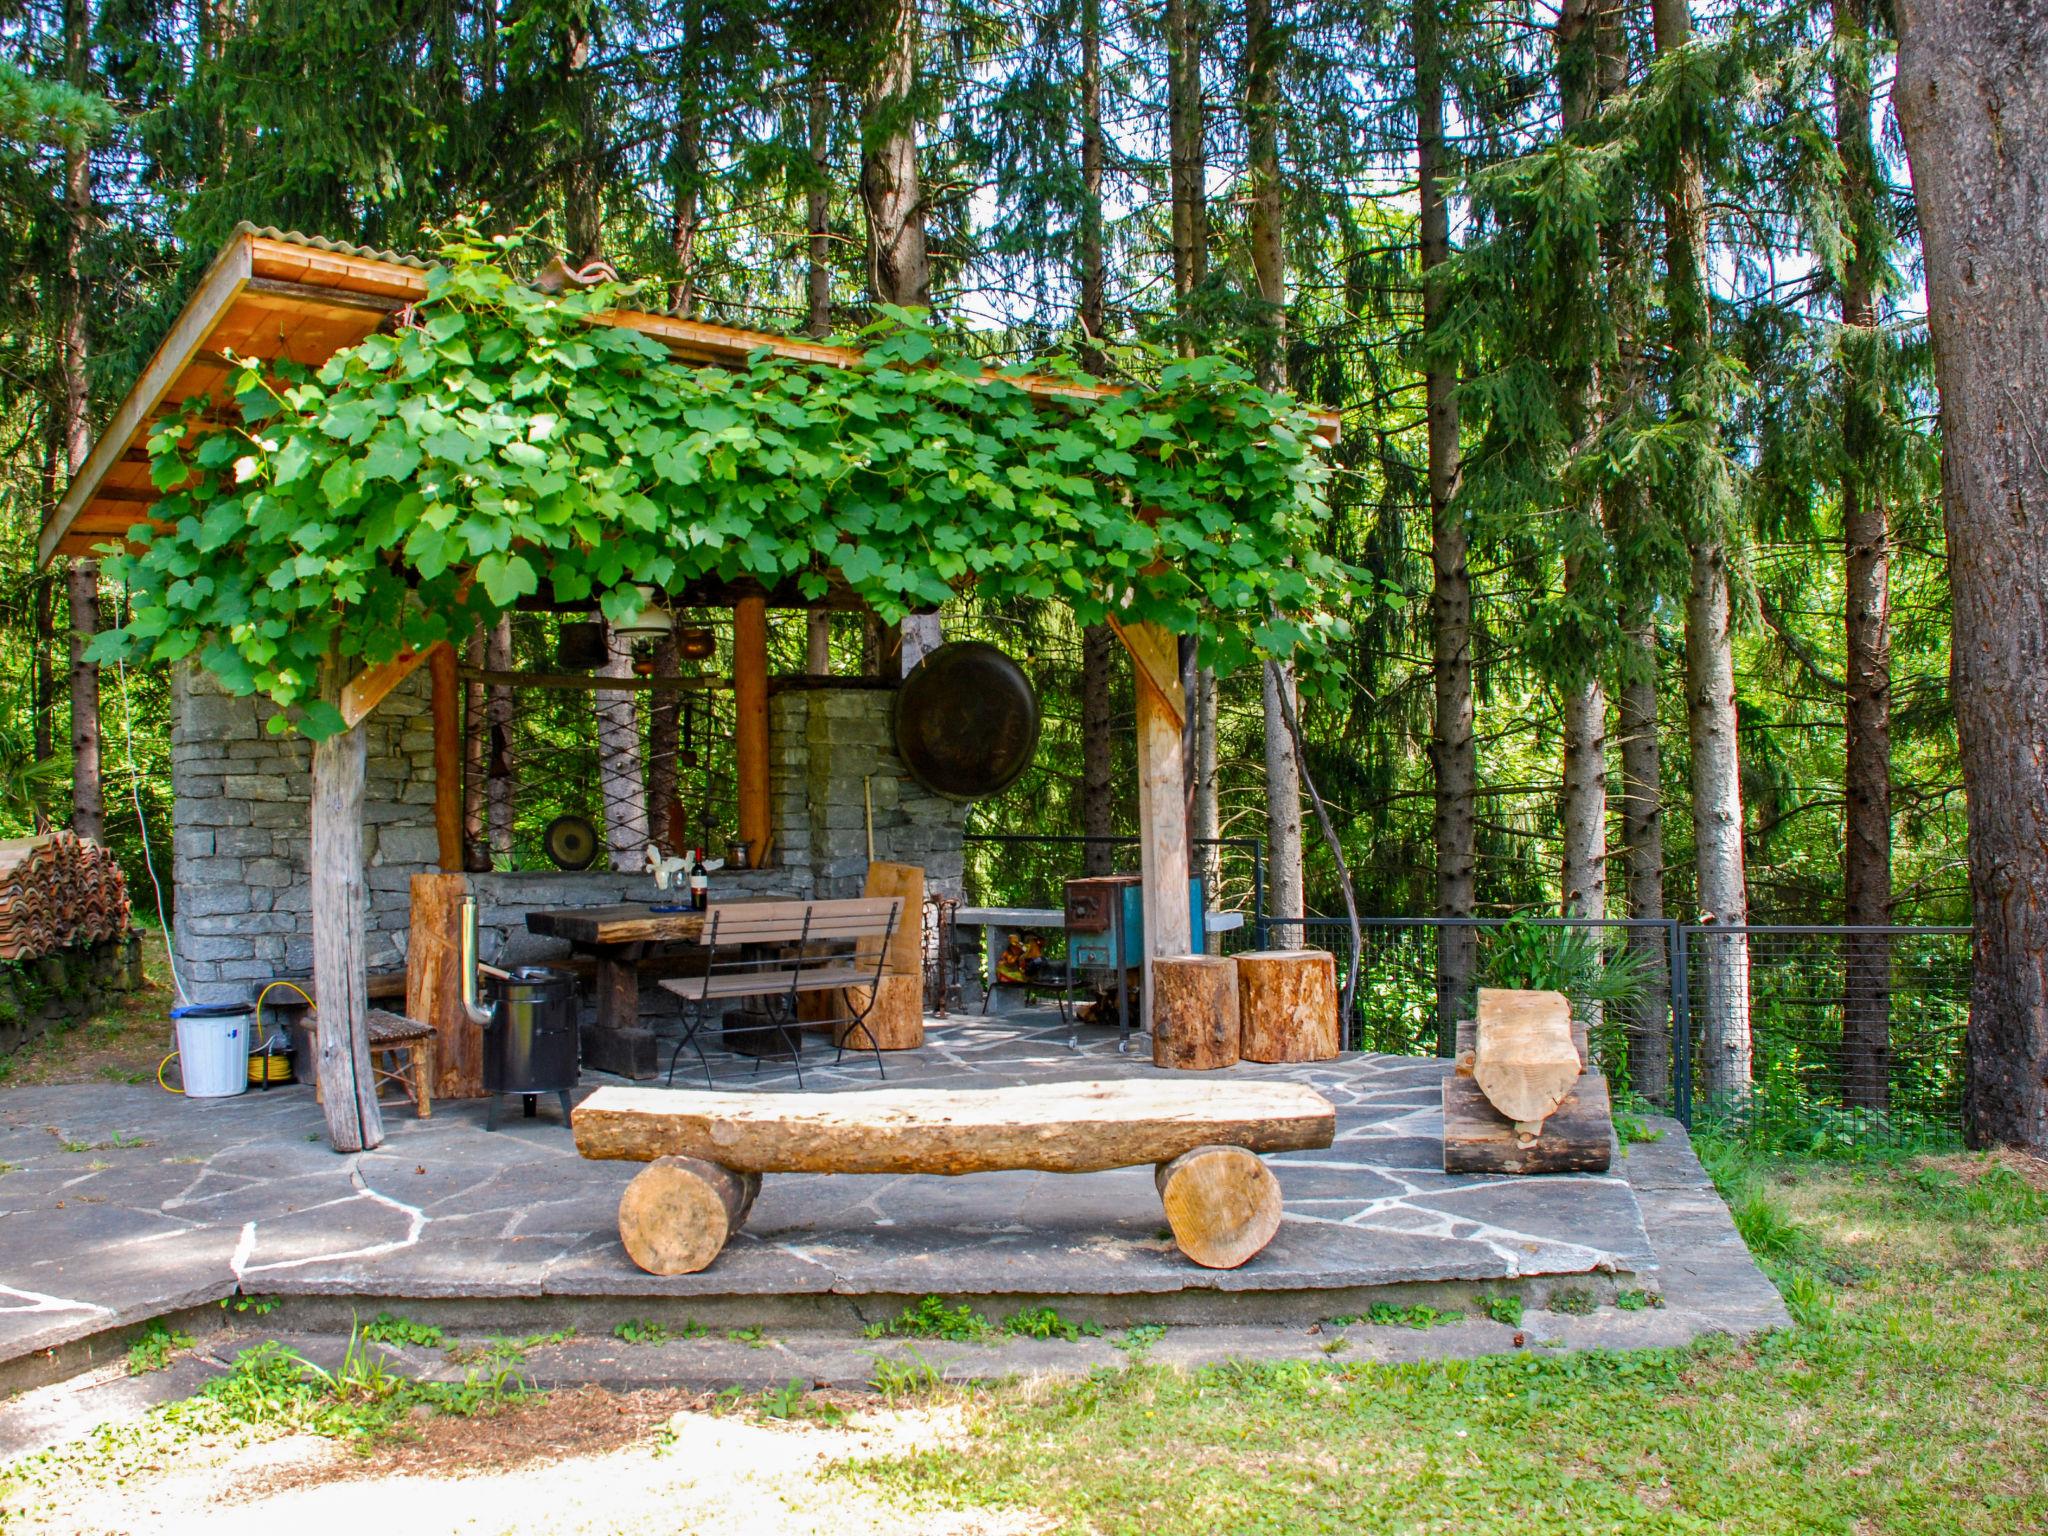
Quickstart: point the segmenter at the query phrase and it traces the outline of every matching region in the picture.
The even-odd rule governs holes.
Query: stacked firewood
[[[28,839],[0,841],[0,960],[36,959],[59,950],[117,937],[129,928],[130,905],[121,868],[105,847],[66,831]]]

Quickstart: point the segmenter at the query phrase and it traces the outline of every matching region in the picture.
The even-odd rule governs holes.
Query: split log
[[[1240,1147],[1211,1145],[1197,1148],[1156,1166],[1155,1179],[1176,1244],[1189,1259],[1210,1269],[1238,1268],[1262,1250],[1276,1233],[1283,1213],[1279,1180],[1257,1155]]]
[[[366,752],[364,728],[359,724],[315,741],[311,755],[310,853],[309,876],[313,960],[319,1018],[318,1073],[330,1143],[340,1152],[370,1151],[383,1143],[384,1135],[369,1047],[364,925],[365,899],[362,823]],[[334,704],[340,696],[339,659],[331,655],[322,667],[322,699]]]
[[[1154,1065],[1164,1068],[1205,1070],[1232,1066],[1239,1061],[1239,1019],[1238,970],[1232,959],[1202,955],[1157,958],[1154,962],[1152,1040]]]
[[[462,947],[463,905],[469,893],[469,879],[463,874],[412,875],[410,885],[410,918],[405,979],[405,1015],[430,1026],[436,1031],[434,1096],[445,1100],[482,1097],[482,1030],[470,1019],[463,1002]]]
[[[700,1092],[605,1086],[579,1105],[573,1121],[578,1149],[585,1157],[648,1161],[669,1155],[704,1158],[741,1171],[959,1174],[1010,1169],[1080,1172],[1166,1162],[1206,1144],[1229,1145],[1261,1152],[1329,1147],[1334,1139],[1335,1111],[1329,1101],[1305,1085],[1235,1079],[1172,1078],[1037,1084],[978,1090],[882,1089],[837,1094]]]
[[[862,895],[869,897],[898,897],[902,902],[899,918],[889,937],[882,976],[872,1004],[859,1028],[842,1021],[834,1027],[834,1044],[861,1051],[878,1047],[884,1051],[914,1049],[924,1044],[922,952],[925,872],[919,865],[875,861],[869,865]],[[846,988],[851,995],[835,1013],[841,1021],[867,1003],[869,988]],[[876,959],[872,947],[863,947],[855,968],[871,972]]]
[[[1271,1063],[1328,1060],[1342,1051],[1335,956],[1323,950],[1250,951],[1236,955],[1241,1024],[1240,1050],[1244,1060]]]
[[[1445,1076],[1443,1093],[1444,1167],[1447,1173],[1482,1174],[1530,1174],[1606,1172],[1611,1166],[1615,1144],[1609,1091],[1604,1075],[1583,1074],[1546,1120],[1539,1136],[1527,1138],[1489,1102],[1471,1074],[1456,1069]]]
[[[648,1165],[631,1180],[621,1198],[618,1217],[621,1240],[634,1263],[647,1272],[661,1276],[695,1273],[709,1266],[746,1220],[760,1187],[760,1175],[739,1173],[716,1163],[685,1157],[664,1157]]]
[[[1570,1002],[1557,992],[1480,988],[1470,1075],[1492,1105],[1526,1137],[1535,1137],[1578,1080],[1585,1065],[1572,1037]]]

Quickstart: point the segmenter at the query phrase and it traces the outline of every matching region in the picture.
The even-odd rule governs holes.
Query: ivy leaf
[[[407,436],[394,427],[385,429],[373,440],[362,462],[362,479],[366,482],[373,479],[408,480],[417,469],[421,461],[420,451]]]
[[[330,701],[318,700],[306,706],[299,722],[300,730],[311,740],[321,741],[340,733],[346,729],[346,721],[338,708]]]
[[[531,595],[538,590],[538,580],[534,569],[522,555],[493,552],[480,559],[476,568],[477,577],[493,603],[502,608],[511,606],[519,597]]]

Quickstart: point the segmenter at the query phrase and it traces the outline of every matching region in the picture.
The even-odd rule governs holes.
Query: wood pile
[[[32,960],[75,946],[99,942],[126,933],[131,909],[120,865],[104,847],[65,831],[32,838],[0,841],[0,960]]]

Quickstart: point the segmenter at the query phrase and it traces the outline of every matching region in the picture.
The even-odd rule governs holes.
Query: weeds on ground
[[[913,1347],[909,1347],[898,1357],[875,1357],[869,1386],[893,1405],[901,1397],[926,1395],[938,1389],[943,1383],[942,1373]]]
[[[640,1345],[660,1345],[679,1339],[697,1339],[707,1336],[708,1328],[693,1320],[686,1320],[674,1329],[659,1320],[627,1319],[614,1327],[613,1336],[625,1343]]]
[[[1134,1325],[1126,1329],[1116,1338],[1111,1341],[1112,1346],[1125,1353],[1135,1362],[1143,1359],[1154,1345],[1164,1338],[1168,1330],[1166,1325],[1154,1323]]]
[[[759,1349],[767,1347],[773,1342],[763,1326],[751,1325],[729,1330],[727,1334],[728,1340],[745,1344],[751,1348]]]
[[[447,1344],[444,1329],[384,1312],[360,1328],[361,1337],[367,1341],[396,1346],[413,1346],[431,1349],[441,1349]]]
[[[1622,1289],[1617,1292],[1615,1304],[1618,1309],[1624,1311],[1635,1311],[1661,1309],[1664,1305],[1664,1299],[1660,1293],[1638,1289]]]
[[[1364,1314],[1333,1317],[1327,1321],[1336,1326],[1345,1327],[1366,1323],[1381,1326],[1395,1326],[1424,1330],[1462,1321],[1465,1315],[1461,1310],[1441,1310],[1425,1305],[1398,1306],[1381,1302],[1370,1306]]]
[[[964,1303],[951,1308],[937,1295],[928,1295],[912,1307],[905,1308],[896,1318],[868,1325],[862,1332],[866,1338],[903,1337],[938,1339],[954,1342],[975,1342],[987,1338],[994,1329],[989,1320]]]
[[[128,1375],[136,1376],[168,1369],[175,1352],[192,1347],[194,1341],[193,1336],[172,1330],[159,1318],[146,1323],[129,1345],[126,1357]]]
[[[781,1386],[751,1394],[745,1387],[735,1385],[719,1393],[714,1401],[714,1409],[721,1412],[751,1410],[771,1419],[784,1420],[808,1420],[827,1425],[838,1425],[846,1420],[846,1411],[827,1400],[813,1396],[801,1378],[793,1378]]]
[[[1479,1302],[1480,1309],[1491,1321],[1515,1328],[1520,1328],[1523,1321],[1525,1305],[1524,1298],[1517,1293],[1483,1296]]]
[[[1101,1337],[1104,1331],[1100,1325],[1091,1321],[1074,1322],[1066,1319],[1052,1306],[1021,1309],[1003,1321],[1000,1331],[1011,1336],[1046,1340],[1055,1339],[1076,1343],[1081,1337]]]
[[[575,1329],[571,1327],[555,1331],[518,1336],[490,1336],[482,1345],[470,1346],[449,1345],[447,1351],[450,1359],[460,1363],[470,1363],[486,1366],[509,1367],[523,1364],[529,1351],[567,1342],[575,1337]]]

